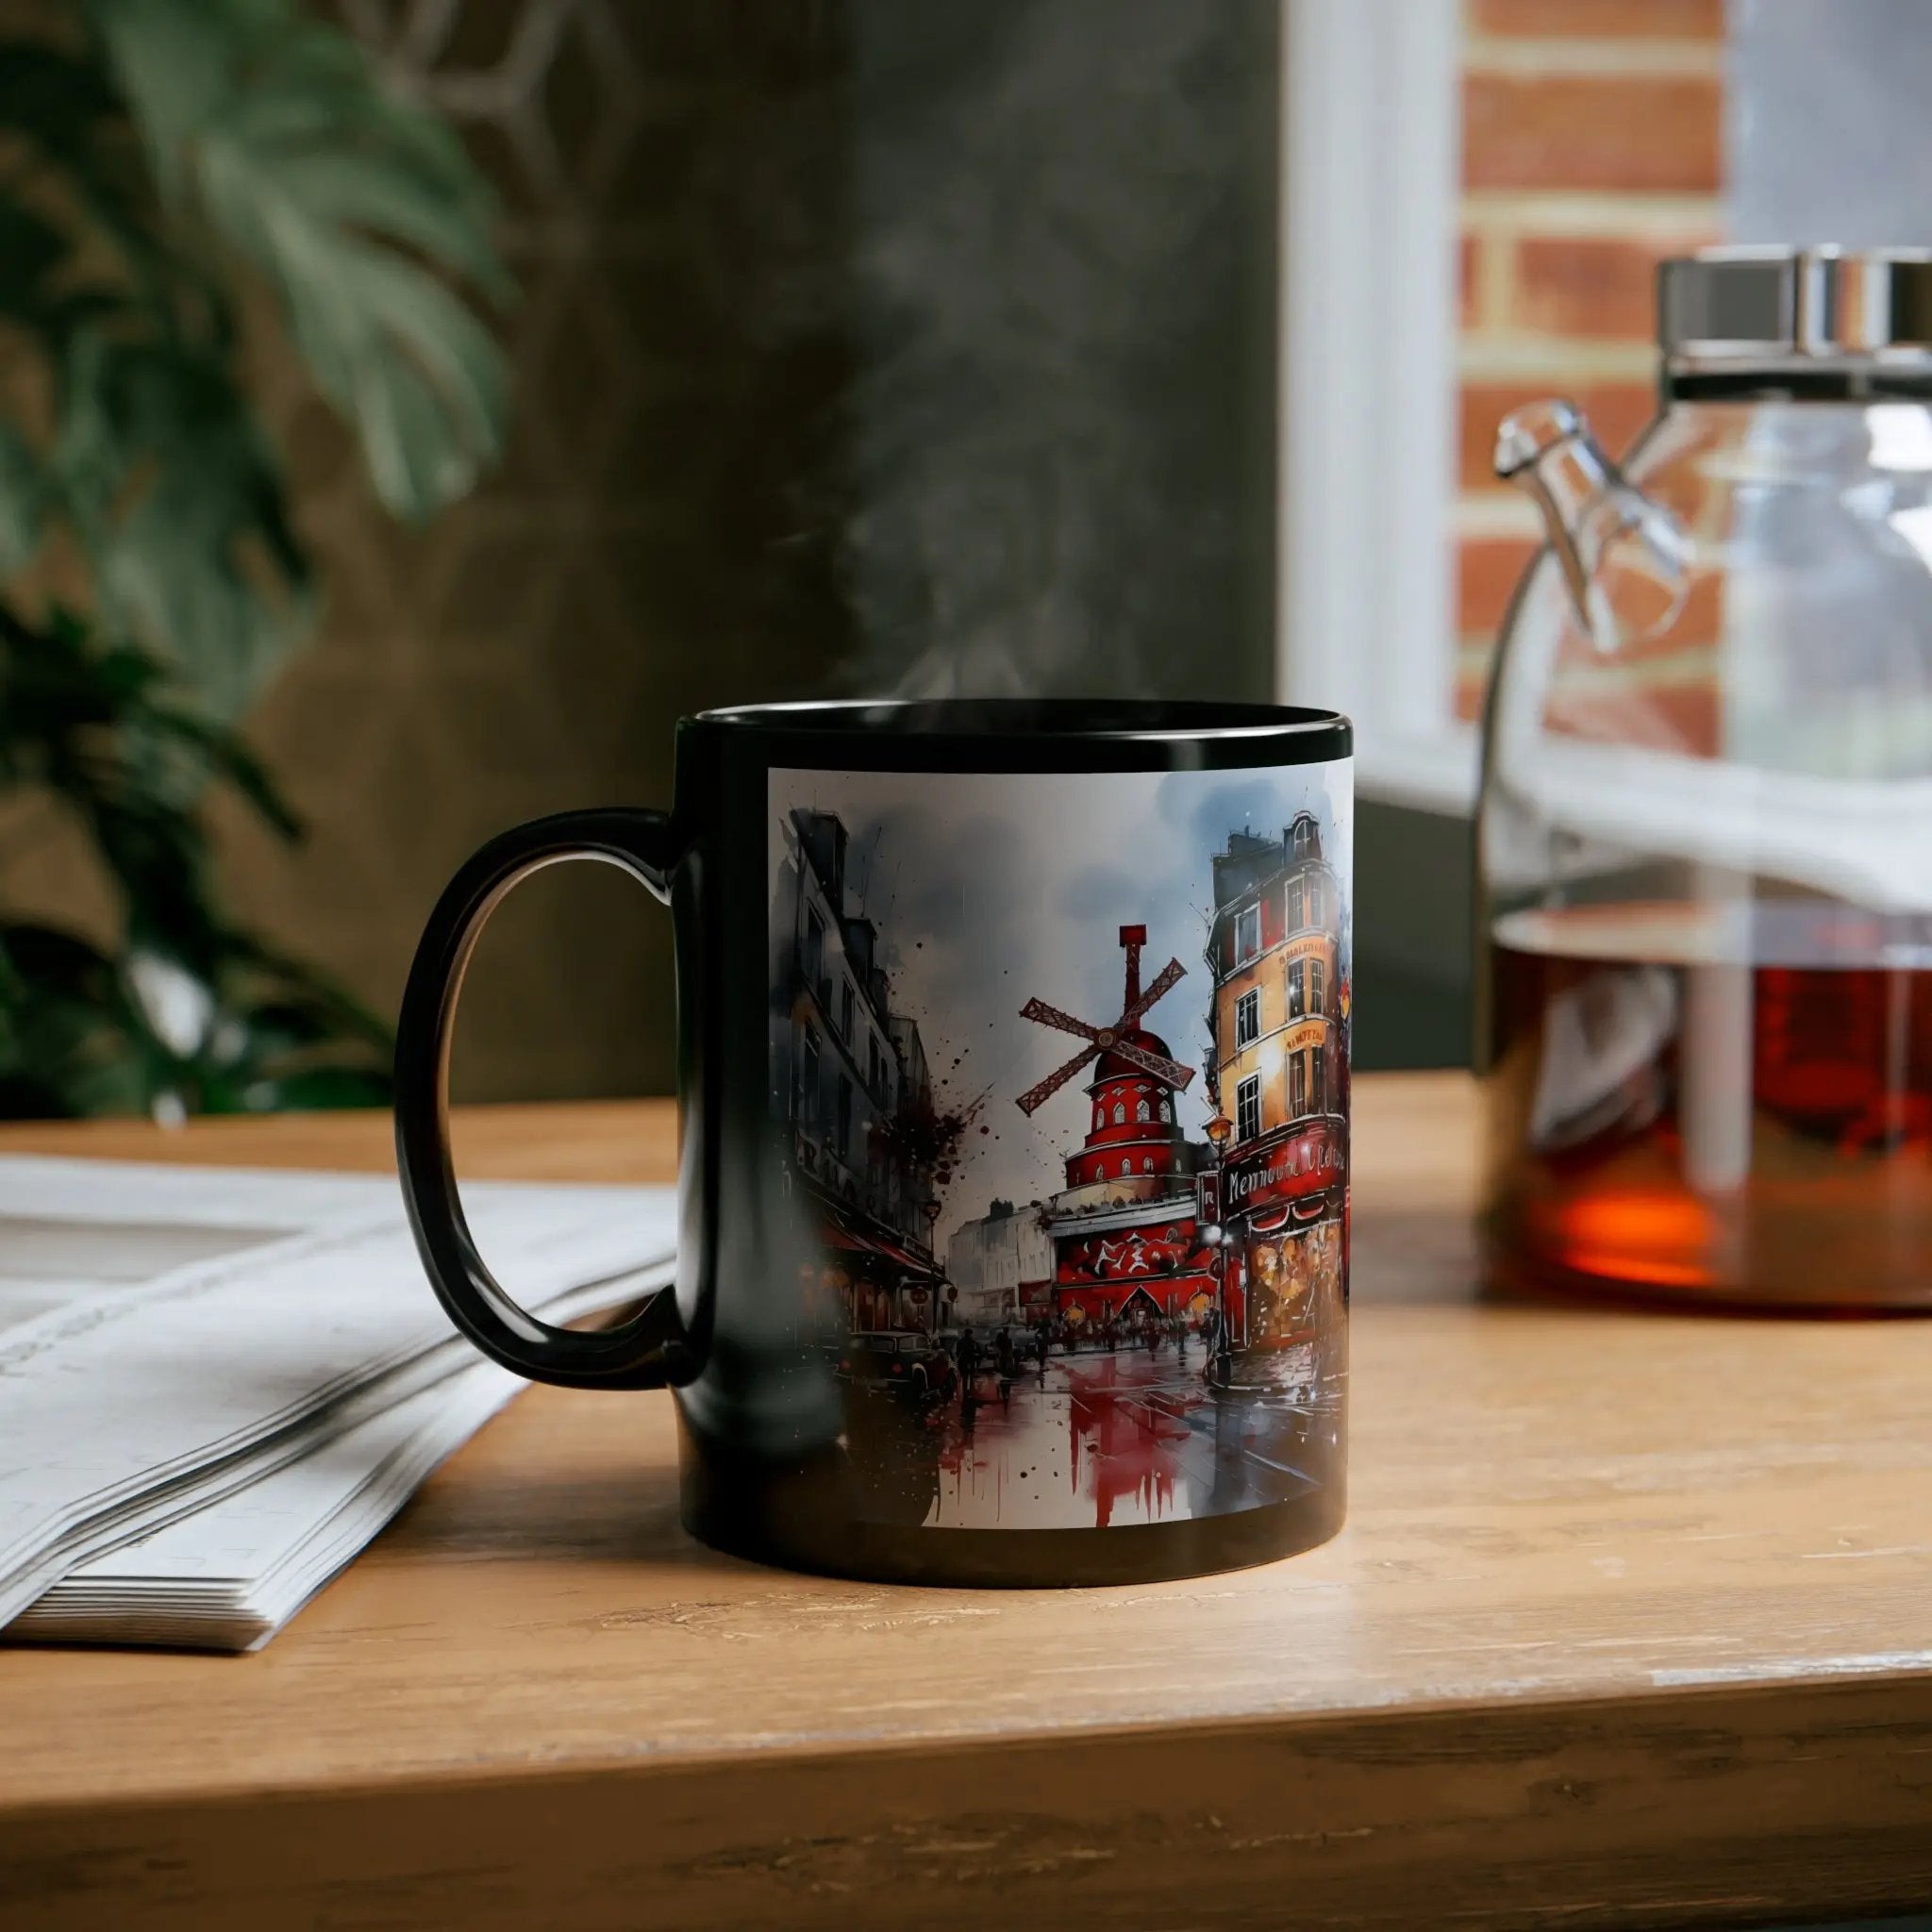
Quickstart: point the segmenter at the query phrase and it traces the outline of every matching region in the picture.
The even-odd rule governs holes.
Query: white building
[[[846,908],[846,828],[835,815],[800,809],[784,820],[787,851],[774,908],[774,932],[781,950],[774,964],[774,984],[782,996],[773,1038],[774,1108],[794,1125],[794,1154],[815,1188],[832,1201],[864,1213],[923,1252],[930,1235],[924,1208],[932,1197],[932,1177],[894,1156],[894,1120],[930,1107],[930,1075],[916,1022],[891,1011],[875,925]]]
[[[1055,1268],[1054,1245],[1037,1202],[1020,1206],[996,1200],[986,1216],[961,1224],[949,1238],[946,1275],[958,1295],[951,1315],[955,1322],[980,1324],[1030,1320],[1045,1308]]]

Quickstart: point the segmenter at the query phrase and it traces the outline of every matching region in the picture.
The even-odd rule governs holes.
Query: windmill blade
[[[1021,1016],[1091,1041],[1097,1039],[1098,1029],[1034,997],[1019,1011]]]
[[[1030,1116],[1040,1106],[1099,1054],[1100,1048],[1097,1043],[1088,1046],[1017,1099],[1017,1104],[1024,1112]]]
[[[1176,958],[1171,958],[1169,962],[1133,1003],[1124,1011],[1116,1024],[1121,1030],[1131,1027],[1185,974],[1186,970]]]
[[[1124,1041],[1117,1041],[1111,1049],[1113,1053],[1160,1078],[1178,1090],[1185,1090],[1195,1076],[1196,1069],[1190,1067]]]

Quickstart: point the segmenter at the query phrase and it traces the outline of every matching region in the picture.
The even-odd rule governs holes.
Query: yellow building
[[[1346,1267],[1342,1221],[1346,1192],[1346,991],[1341,977],[1344,908],[1339,876],[1323,854],[1320,823],[1305,812],[1274,840],[1238,832],[1213,862],[1216,908],[1207,952],[1215,985],[1211,1020],[1218,1105],[1233,1126],[1218,1159],[1220,1206],[1232,1272],[1224,1277],[1224,1305],[1240,1347],[1289,1350],[1307,1341],[1341,1300]]]
[[[1338,877],[1322,854],[1320,826],[1311,814],[1303,814],[1275,840],[1236,832],[1213,861],[1216,908],[1207,955],[1216,981],[1212,1022],[1219,1105],[1235,1125],[1225,1155],[1231,1166],[1258,1142],[1338,1109],[1341,1088],[1340,973],[1341,893]]]

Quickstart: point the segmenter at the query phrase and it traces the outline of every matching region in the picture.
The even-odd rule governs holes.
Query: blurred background
[[[1487,651],[1535,537],[1529,507],[1491,480],[1493,424],[1517,400],[1568,391],[1619,443],[1650,413],[1655,261],[1718,239],[1932,242],[1917,190],[1932,24],[1913,0],[994,0],[967,8],[818,0],[5,0],[0,39],[0,1112],[186,1111],[379,1099],[388,1024],[422,918],[447,874],[490,831],[551,808],[668,798],[672,722],[708,705],[847,691],[1276,694],[1349,708],[1360,724],[1357,1010],[1363,1065],[1457,1064],[1468,1052],[1469,827]],[[669,1090],[668,924],[619,875],[579,866],[537,878],[492,923],[464,1008],[458,1098],[540,1098]],[[1696,702],[1697,665],[1659,658],[1641,670]]]

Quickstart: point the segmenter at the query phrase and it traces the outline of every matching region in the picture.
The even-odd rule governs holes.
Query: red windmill
[[[1140,1019],[1186,974],[1178,959],[1171,959],[1143,992],[1140,985],[1140,958],[1148,934],[1145,925],[1122,925],[1119,940],[1126,953],[1124,1008],[1118,1018],[1107,1026],[1092,1026],[1034,997],[1021,1009],[1021,1016],[1084,1039],[1089,1044],[1018,1098],[1017,1105],[1029,1116],[1074,1075],[1103,1053],[1146,1072],[1174,1090],[1186,1090],[1196,1071],[1168,1057],[1163,1041],[1139,1027]]]

